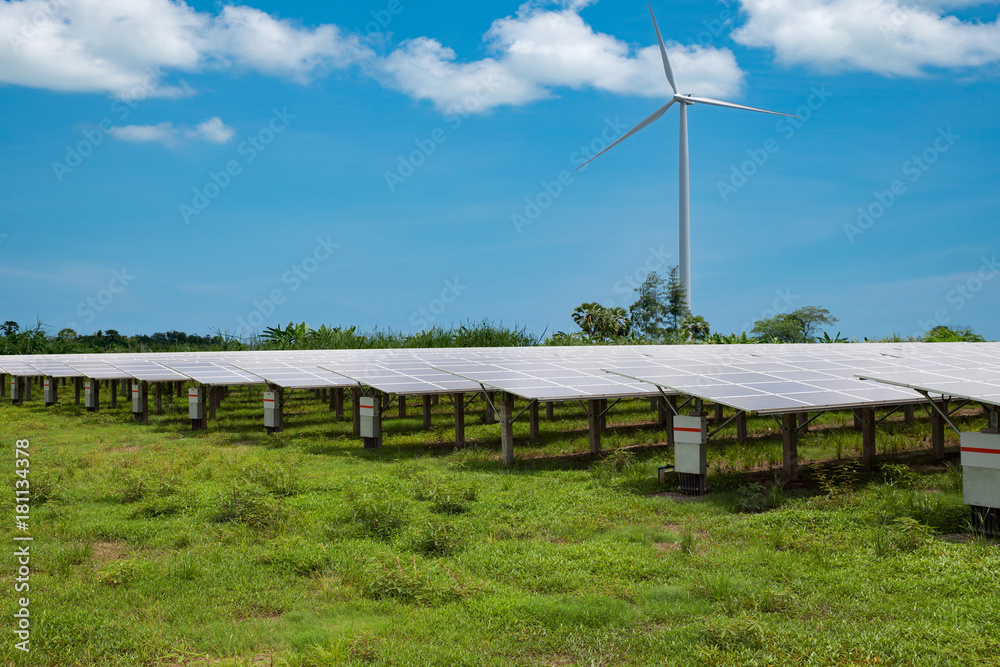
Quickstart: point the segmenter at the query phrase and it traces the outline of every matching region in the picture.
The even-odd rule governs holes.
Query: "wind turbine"
[[[746,110],[782,116],[797,117],[790,114],[786,114],[705,97],[698,97],[688,94],[679,94],[678,89],[666,51],[651,5],[648,5],[658,41],[666,77],[674,94],[670,101],[578,168],[579,170],[601,155],[662,117],[673,104],[679,104],[680,127],[679,150],[679,270],[681,283],[685,291],[687,309],[691,310],[690,237],[690,209],[687,106],[694,104],[702,104]]]

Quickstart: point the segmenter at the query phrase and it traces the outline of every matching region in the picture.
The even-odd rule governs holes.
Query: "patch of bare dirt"
[[[101,564],[124,559],[128,557],[128,551],[126,545],[120,542],[110,541],[104,542],[96,542],[91,545],[91,556],[94,561]]]

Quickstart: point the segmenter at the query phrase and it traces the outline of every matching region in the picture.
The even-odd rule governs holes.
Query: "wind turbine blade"
[[[723,107],[747,110],[775,115],[798,118],[798,116],[747,106],[709,98],[684,95],[683,99],[698,103]]]
[[[676,94],[678,90],[661,35],[652,9],[650,4],[647,2],[656,33],[665,73],[672,90]]]
[[[581,169],[595,159],[612,148],[630,137],[662,117],[674,102],[672,100],[663,106],[611,144],[608,147],[601,151],[589,160],[578,167],[577,170]]]

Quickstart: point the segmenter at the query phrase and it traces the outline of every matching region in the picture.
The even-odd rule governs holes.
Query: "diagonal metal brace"
[[[673,405],[663,390],[661,386],[657,385],[657,389],[662,397],[663,401],[671,410],[675,416],[679,416],[678,408]]]
[[[515,422],[518,418],[534,404],[536,404],[539,402],[536,400],[530,400],[528,404],[522,410],[512,417],[511,423]]]
[[[961,435],[961,432],[949,418],[949,414],[944,411],[938,406],[936,401],[930,399],[927,391],[918,389],[916,390],[928,399],[932,408],[941,415],[941,416],[945,421],[957,434]]]
[[[970,400],[966,400],[957,406],[953,409],[949,411],[949,415],[953,414],[967,405],[973,401]]]
[[[889,412],[875,422],[876,425],[880,424],[890,416],[895,413],[902,409],[903,405],[898,405]]]
[[[612,407],[613,407],[623,399],[620,398],[616,399],[601,412],[600,412],[598,416],[603,416],[609,412]]]
[[[707,437],[710,439],[719,432],[735,420],[742,414],[746,413],[743,411],[738,411],[727,420],[726,420],[720,425],[709,433]]]
[[[800,425],[797,426],[797,431],[802,431],[811,423],[816,419],[827,412],[825,410],[817,413],[812,417],[807,420]]]

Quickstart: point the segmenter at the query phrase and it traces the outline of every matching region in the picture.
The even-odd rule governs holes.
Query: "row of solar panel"
[[[489,348],[321,351],[221,352],[0,356],[0,372],[21,376],[82,377],[151,381],[194,381],[210,385],[251,385],[269,383],[288,388],[334,388],[364,385],[389,394],[413,395],[500,390],[533,400],[565,400],[683,394],[762,414],[911,403],[926,400],[903,381],[876,384],[859,379],[858,374],[871,379],[917,373],[929,374],[940,387],[935,393],[962,396],[959,385],[967,386],[974,372],[979,383],[975,393],[1000,399],[1000,368],[1000,343],[923,344],[919,343],[867,344]]]

